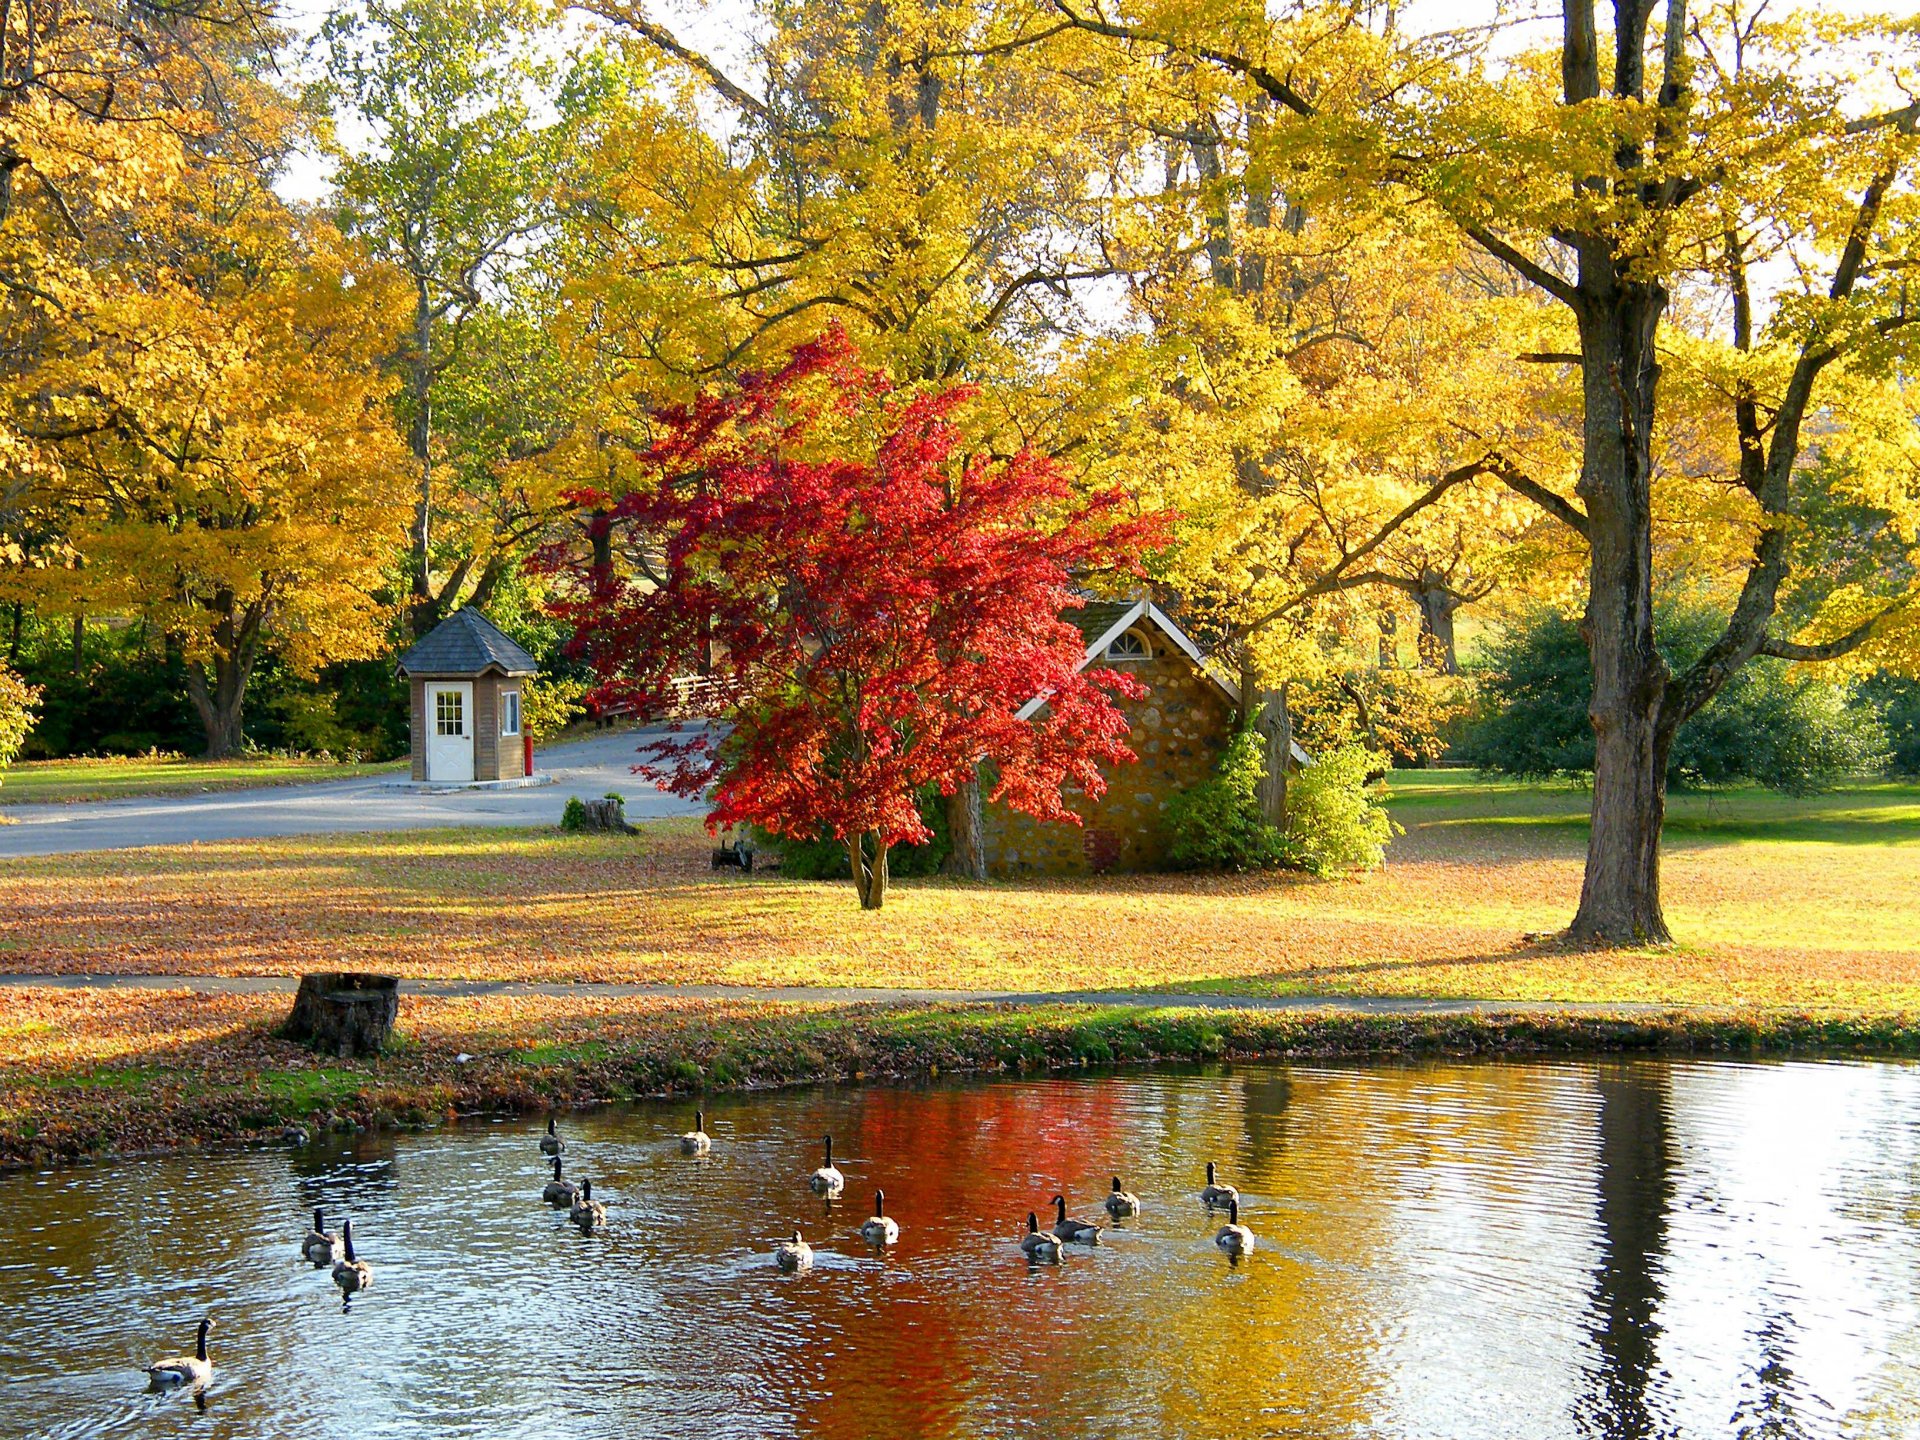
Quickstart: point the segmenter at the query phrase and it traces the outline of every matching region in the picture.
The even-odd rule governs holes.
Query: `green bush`
[[[1211,777],[1171,799],[1165,813],[1167,863],[1178,870],[1245,871],[1280,865],[1287,859],[1284,835],[1260,816],[1257,790],[1264,773],[1261,738],[1251,729],[1236,735],[1227,746]]]
[[[1669,759],[1668,783],[1675,788],[1710,787],[1748,780],[1792,794],[1809,794],[1853,775],[1878,769],[1884,762],[1887,739],[1871,707],[1857,701],[1851,690],[1779,661],[1760,657],[1743,666],[1703,710],[1680,728]],[[1592,688],[1589,655],[1575,619],[1554,610],[1539,610],[1492,639],[1487,651],[1489,672],[1478,687],[1479,707],[1460,748],[1461,758],[1483,769],[1529,778],[1585,774],[1593,769],[1594,739],[1587,711]],[[1658,607],[1657,628],[1666,662],[1677,672],[1701,655],[1719,632],[1723,620],[1710,606],[1668,599]]]
[[[1379,802],[1379,787],[1367,778],[1383,764],[1381,756],[1359,745],[1339,746],[1315,756],[1314,763],[1293,773],[1288,784],[1287,826],[1284,832],[1264,820],[1258,806],[1258,788],[1265,770],[1261,737],[1249,730],[1234,736],[1209,779],[1171,800],[1166,815],[1168,864],[1180,869],[1243,871],[1281,866],[1325,877],[1379,866],[1395,828]]]
[[[1288,787],[1287,830],[1281,841],[1285,865],[1325,878],[1381,866],[1387,844],[1399,830],[1382,806],[1382,785],[1369,779],[1382,768],[1382,757],[1360,745],[1348,745],[1317,753],[1312,764],[1295,773]]]
[[[1886,734],[1890,768],[1898,774],[1910,776],[1920,775],[1920,681],[1883,673],[1863,682],[1859,688],[1860,698],[1873,707]]]
[[[564,805],[560,828],[569,833],[583,833],[586,827],[587,813],[584,801],[578,796],[570,796]]]

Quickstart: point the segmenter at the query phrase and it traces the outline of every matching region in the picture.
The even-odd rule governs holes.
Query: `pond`
[[[1909,1436],[1920,1432],[1920,1068],[1868,1063],[1603,1062],[1246,1067],[942,1085],[819,1089],[710,1099],[711,1155],[679,1153],[691,1106],[643,1105],[563,1118],[569,1167],[609,1206],[606,1233],[584,1237],[539,1201],[546,1174],[532,1121],[472,1122],[426,1133],[329,1137],[306,1147],[144,1160],[1,1178],[0,1436],[402,1437],[877,1436],[1382,1437]],[[1055,1265],[1028,1265],[1015,1241],[1025,1216],[1061,1189],[1090,1217],[1116,1172],[1144,1210]],[[349,1217],[376,1284],[350,1306],[297,1253],[312,1207]],[[143,1394],[145,1364],[188,1348],[210,1312],[216,1377],[203,1399]],[[1231,1265],[1197,1196],[1209,1158],[1238,1189],[1258,1249]],[[854,1236],[878,1184],[904,1229],[898,1248],[880,1258]],[[805,1186],[829,1131],[849,1188],[831,1212]],[[798,1224],[818,1250],[811,1273],[780,1275],[771,1246]]]

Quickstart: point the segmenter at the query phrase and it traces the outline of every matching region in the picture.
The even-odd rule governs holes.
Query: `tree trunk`
[[[245,695],[255,661],[266,612],[262,605],[250,605],[238,613],[237,620],[232,609],[214,630],[212,656],[210,662],[188,662],[185,666],[188,695],[202,724],[206,742],[205,758],[226,759],[243,746],[242,720]]]
[[[411,626],[417,638],[439,619],[432,581],[431,537],[432,533],[433,483],[431,455],[432,311],[431,295],[425,279],[416,279],[416,303],[408,379],[413,405],[408,444],[417,470],[417,489],[414,521],[409,533],[411,603]]]
[[[1670,939],[1660,900],[1659,846],[1664,814],[1666,743],[1661,739],[1660,711],[1670,674],[1655,645],[1652,599],[1651,439],[1658,374],[1655,339],[1667,296],[1660,286],[1620,276],[1614,256],[1591,244],[1581,254],[1584,452],[1578,492],[1584,503],[1590,559],[1589,598],[1583,629],[1590,650],[1593,684],[1589,713],[1596,741],[1590,840],[1581,902],[1568,936],[1583,943],[1624,944],[1664,943]]]
[[[876,831],[850,837],[848,844],[854,882],[863,909],[876,910],[883,908],[888,884],[888,846],[882,843]],[[871,844],[871,859],[867,853]]]
[[[1440,674],[1456,676],[1460,673],[1457,656],[1454,617],[1460,602],[1444,584],[1422,585],[1415,594],[1421,617],[1421,637],[1420,646],[1424,663]]]
[[[1263,743],[1264,772],[1256,794],[1262,819],[1283,832],[1288,822],[1288,772],[1292,747],[1292,730],[1288,698],[1288,685],[1283,683],[1278,690],[1264,692],[1255,723]]]
[[[985,881],[987,875],[982,794],[977,772],[974,777],[961,785],[945,800],[951,850],[943,868],[950,875],[966,879]]]
[[[72,615],[71,626],[71,640],[70,673],[77,676],[83,673],[84,663],[84,648],[86,632],[86,617],[83,613],[77,612]]]
[[[9,668],[17,668],[22,642],[24,619],[24,603],[16,600],[11,605],[11,617],[7,664]]]
[[[1377,667],[1384,670],[1397,668],[1397,657],[1398,618],[1393,612],[1382,610],[1377,617],[1378,638],[1377,645]]]

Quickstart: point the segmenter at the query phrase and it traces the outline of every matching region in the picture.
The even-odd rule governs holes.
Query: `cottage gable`
[[[1108,790],[1096,801],[1068,793],[1068,806],[1083,818],[1082,826],[1042,822],[998,806],[989,806],[983,816],[988,868],[999,877],[1158,869],[1165,859],[1164,811],[1174,796],[1208,778],[1235,731],[1240,707],[1237,683],[1155,604],[1143,601],[1089,603],[1068,616],[1087,639],[1079,669],[1100,665],[1132,675],[1149,688],[1147,697],[1116,701],[1129,724],[1129,743],[1139,760],[1110,771]],[[1046,695],[1032,698],[1018,713],[1026,719],[1045,707]],[[1295,746],[1295,763],[1306,763],[1305,753]]]

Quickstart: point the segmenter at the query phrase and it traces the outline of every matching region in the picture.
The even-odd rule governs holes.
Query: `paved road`
[[[1151,1008],[1235,1009],[1417,1016],[1536,1014],[1635,1016],[1711,1008],[1634,1003],[1453,1000],[1368,996],[1243,996],[1123,991],[1014,992],[979,990],[830,987],[764,987],[586,982],[534,982],[404,979],[404,993],[438,997],[513,995],[810,1002],[828,1004],[867,1003],[952,1003],[1036,1006],[1064,1003]],[[291,976],[56,975],[0,973],[0,986],[88,989],[192,990],[204,993],[294,993],[299,979]]]
[[[265,838],[299,834],[398,830],[477,825],[518,826],[556,822],[569,795],[596,798],[614,789],[626,796],[629,819],[703,814],[702,807],[660,793],[629,770],[646,732],[628,731],[537,751],[535,769],[553,774],[556,784],[519,789],[416,793],[394,785],[379,777],[123,801],[9,806],[0,809],[0,858],[228,839]]]

